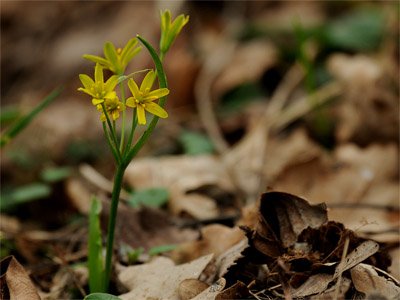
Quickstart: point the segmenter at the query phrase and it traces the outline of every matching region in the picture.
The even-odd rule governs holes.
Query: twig
[[[344,244],[343,251],[340,263],[338,267],[339,271],[338,279],[337,280],[336,287],[334,295],[333,300],[337,300],[339,294],[342,277],[343,267],[345,259],[347,255],[349,244],[350,239],[347,236]]]
[[[79,290],[82,296],[85,298],[87,295],[83,288],[77,279],[75,274],[70,267],[66,261],[62,252],[57,245],[52,246],[55,250],[62,263],[62,264],[67,270],[70,275],[72,280],[76,286]]]

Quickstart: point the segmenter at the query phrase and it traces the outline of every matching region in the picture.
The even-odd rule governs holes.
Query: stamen
[[[152,102],[151,105],[152,107],[156,107],[155,106]]]
[[[151,88],[146,88],[145,90],[147,93],[150,89]]]
[[[118,48],[117,50],[117,54],[121,54],[122,51],[121,48]]]
[[[137,98],[135,102],[138,104],[139,104],[139,100],[138,102]]]
[[[92,87],[89,89],[92,91],[94,91],[94,88]]]
[[[141,104],[141,105],[144,109],[146,107],[145,104]]]
[[[97,93],[96,92],[96,97],[99,98],[99,94]]]
[[[142,97],[143,93],[144,92],[139,91],[139,95],[141,95]]]

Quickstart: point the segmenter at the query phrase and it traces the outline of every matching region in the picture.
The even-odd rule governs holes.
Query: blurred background
[[[388,242],[398,239],[399,197],[398,143],[399,139],[399,5],[393,1],[72,1],[1,1],[1,126],[3,131],[14,121],[30,111],[55,88],[63,86],[63,93],[39,114],[37,118],[1,151],[2,232],[7,236],[3,240],[2,255],[17,254],[22,262],[34,263],[32,257],[21,250],[23,243],[18,236],[23,229],[54,230],[66,226],[86,213],[90,194],[99,192],[98,175],[107,181],[112,179],[115,164],[103,135],[100,117],[87,95],[76,90],[81,86],[78,74],[93,76],[93,63],[82,58],[83,54],[103,56],[103,44],[108,41],[121,48],[138,33],[158,49],[160,34],[159,10],[170,9],[174,20],[180,13],[191,17],[165,58],[164,63],[170,91],[166,105],[170,117],[162,120],[151,138],[139,155],[136,166],[127,170],[126,192],[152,187],[161,187],[169,191],[168,205],[161,206],[176,218],[208,219],[238,211],[244,204],[255,202],[261,192],[272,189],[307,197],[312,203],[327,202],[331,219],[342,222],[351,229],[361,228],[375,238]],[[126,73],[153,67],[150,55],[143,49],[128,66]],[[190,200],[194,193],[203,195],[203,199]],[[110,195],[106,188],[102,191],[106,199]]]

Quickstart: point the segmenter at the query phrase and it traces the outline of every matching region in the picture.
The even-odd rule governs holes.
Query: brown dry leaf
[[[356,289],[361,292],[367,295],[371,294],[375,291],[379,291],[381,294],[389,299],[397,299],[400,295],[400,287],[395,284],[394,282],[390,281],[379,275],[371,265],[361,263],[354,267],[350,270],[352,281]]]
[[[324,204],[314,205],[310,205],[306,200],[290,194],[279,192],[271,192],[262,194],[260,205],[259,223],[256,230],[263,239],[270,239],[271,236],[278,238],[283,247],[290,247],[296,242],[299,234],[308,227],[313,228],[319,227],[327,221],[327,216],[326,207]]]
[[[214,283],[208,288],[198,295],[195,297],[191,299],[194,300],[213,300],[217,299],[216,297],[221,293],[224,288],[226,284],[226,280],[224,278],[220,278],[219,280]]]
[[[14,256],[9,256],[0,261],[1,277],[1,299],[26,300],[41,300],[33,284],[30,279],[28,274],[20,263],[16,260]]]
[[[337,295],[337,299],[335,296],[336,296],[337,283],[325,291],[320,294],[311,296],[310,300],[346,300],[345,295],[346,293],[349,289],[351,284],[351,280],[345,277],[342,277],[342,278],[339,290]]]
[[[304,297],[309,296],[315,294],[319,294],[325,291],[327,288],[329,284],[333,279],[331,274],[325,274],[321,273],[321,274],[312,275],[309,279],[298,288],[297,289],[293,289],[291,293],[292,297],[296,298],[299,297]]]
[[[249,42],[238,46],[231,61],[220,74],[214,84],[215,96],[218,97],[229,90],[245,82],[254,81],[258,80],[266,70],[274,65],[277,61],[277,52],[274,46],[270,42],[263,40],[253,40]]]
[[[345,259],[344,264],[340,264],[336,267],[335,272],[333,278],[335,279],[341,274],[345,271],[355,266],[376,253],[379,249],[379,244],[371,240],[367,240],[361,244],[356,248],[349,254],[347,256]]]
[[[179,285],[179,295],[181,300],[187,300],[191,299],[195,297],[209,287],[210,285],[200,280],[196,279],[184,279]]]
[[[241,241],[245,236],[244,232],[237,227],[233,228],[218,224],[211,224],[202,228],[201,232],[202,240],[190,242],[183,244],[180,248],[173,250],[171,256],[174,261],[178,263],[187,262],[207,254],[212,253],[217,257],[227,250]]]
[[[243,282],[239,281],[235,283],[235,284],[228,288],[224,290],[216,296],[215,300],[222,300],[241,299],[246,299],[249,295],[249,291],[247,287]]]
[[[179,156],[155,158],[136,158],[134,164],[129,165],[126,171],[126,180],[133,186],[138,189],[153,187],[155,186],[167,188],[170,192],[170,198],[169,207],[174,214],[178,215],[184,212],[196,215],[202,218],[211,218],[216,216],[216,207],[213,199],[209,198],[205,201],[206,195],[200,198],[186,193],[201,186],[208,185],[215,185],[224,190],[232,192],[234,188],[229,178],[230,178],[224,166],[218,158],[210,155],[198,156],[184,156]],[[201,208],[199,202],[207,204],[208,210],[201,209],[201,213],[191,208],[188,209],[189,204],[186,202],[192,202],[195,208]]]
[[[179,300],[179,285],[183,280],[191,278],[197,279],[204,269],[211,260],[214,255],[210,254],[202,257],[194,261],[181,265],[175,265],[171,259],[164,257],[157,257],[149,263],[141,265],[128,267],[121,271],[119,275],[119,281],[131,292],[118,296],[123,300],[152,299]]]
[[[377,59],[363,55],[356,55],[352,56],[343,54],[333,54],[328,61],[328,67],[330,71],[342,84],[346,93],[341,105],[337,108],[339,119],[336,134],[339,142],[354,141],[360,144],[365,145],[373,141],[392,141],[398,138],[399,127],[398,110],[399,109],[398,96],[389,87],[392,83],[388,77],[386,71]]]

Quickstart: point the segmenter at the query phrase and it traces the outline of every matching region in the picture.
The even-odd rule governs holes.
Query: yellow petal
[[[148,89],[151,90],[154,81],[155,75],[153,70],[149,71],[143,80],[140,88],[140,92],[145,93],[147,88]]]
[[[97,85],[100,82],[102,85],[104,82],[103,71],[103,67],[98,63],[97,62],[95,69],[95,81]]]
[[[146,104],[146,110],[151,113],[157,116],[162,118],[166,118],[168,117],[168,113],[160,106],[156,103],[148,103],[150,104]]]
[[[146,100],[152,101],[162,97],[168,95],[170,91],[166,88],[160,88],[162,89],[158,89],[151,92],[146,96]]]
[[[92,104],[95,105],[96,105],[100,104],[104,102],[104,99],[100,99],[94,98],[92,100]]]
[[[130,107],[136,107],[137,105],[135,101],[135,98],[131,97],[126,100],[126,105]]]
[[[88,94],[89,95],[93,97],[94,95],[91,91],[83,88],[78,88],[78,91],[81,91]]]
[[[85,88],[85,89],[90,90],[91,87],[93,86],[94,82],[88,75],[84,74],[79,74],[79,77],[82,83]]]
[[[113,120],[117,120],[119,118],[119,114],[120,115],[118,110],[113,110],[112,112],[112,116]]]
[[[133,96],[138,97],[139,95],[139,89],[135,81],[131,78],[128,82],[128,86],[130,89],[133,95]]]
[[[118,76],[116,75],[111,76],[106,82],[105,85],[105,89],[106,91],[110,91],[113,90],[118,83]]]
[[[143,125],[147,123],[146,122],[145,112],[144,108],[139,105],[138,107],[137,105],[137,113],[138,119],[138,123]]]

